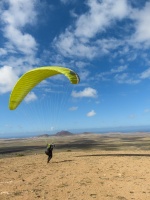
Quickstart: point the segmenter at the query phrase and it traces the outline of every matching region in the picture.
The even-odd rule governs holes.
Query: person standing
[[[48,155],[47,163],[49,163],[53,156],[53,153],[52,152],[55,146],[54,144],[47,144],[47,148],[45,152],[46,155]]]

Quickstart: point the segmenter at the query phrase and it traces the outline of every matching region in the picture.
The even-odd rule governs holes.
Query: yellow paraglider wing
[[[79,76],[73,71],[67,68],[56,66],[46,66],[44,67],[36,68],[25,73],[18,81],[14,87],[11,93],[9,101],[9,109],[12,110],[16,109],[17,107],[29,92],[38,84],[43,80],[49,77],[59,74],[63,74],[69,79],[72,84],[78,84],[79,82]]]

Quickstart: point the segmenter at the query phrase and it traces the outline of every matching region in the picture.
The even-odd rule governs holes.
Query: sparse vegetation
[[[16,154],[17,157],[21,157],[26,155],[22,153],[21,153]]]

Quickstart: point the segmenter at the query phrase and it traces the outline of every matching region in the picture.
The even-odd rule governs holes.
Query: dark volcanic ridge
[[[54,135],[59,136],[70,136],[74,134],[68,131],[61,131],[59,132],[58,132]]]

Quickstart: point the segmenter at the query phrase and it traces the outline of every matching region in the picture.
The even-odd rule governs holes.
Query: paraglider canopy
[[[72,70],[71,69],[58,66],[46,66],[42,67],[36,68],[27,72],[23,75],[21,77],[17,82],[12,91],[10,96],[9,103],[9,109],[12,110],[16,109],[18,106],[29,92],[37,85],[46,78],[54,76],[58,74],[62,74],[66,76],[72,84],[78,84],[80,80],[78,74],[76,73]]]

